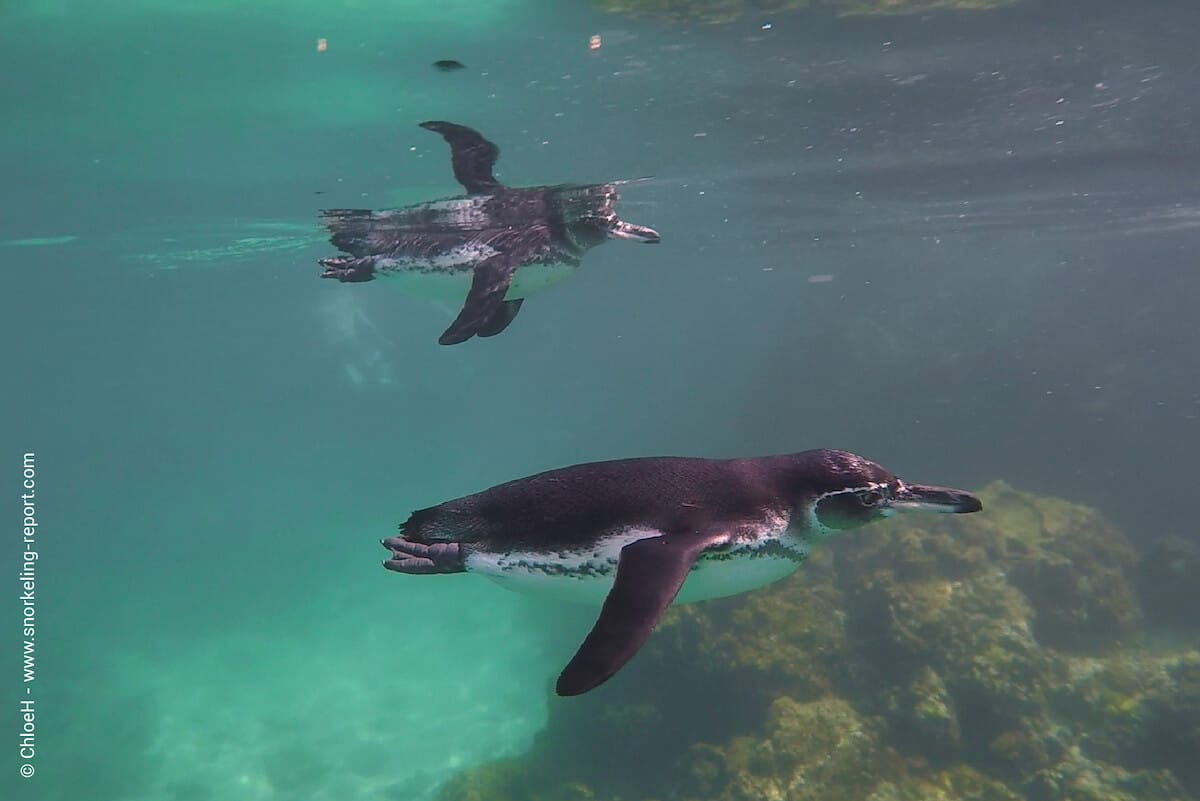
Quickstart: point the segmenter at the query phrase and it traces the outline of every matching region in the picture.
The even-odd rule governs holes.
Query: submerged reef
[[[766,13],[799,10],[809,10],[846,16],[864,16],[923,13],[942,10],[980,11],[1012,5],[1020,0],[593,0],[594,6],[606,11],[638,16],[651,16],[679,21],[721,23],[735,20],[745,13]]]
[[[900,518],[834,539],[791,578],[750,594],[671,609],[637,658],[612,682],[587,695],[553,703],[547,726],[527,755],[467,770],[440,789],[441,801],[1015,801],[1166,801],[1200,796],[1200,658],[1195,630],[1165,612],[1143,614],[1140,599],[1194,593],[1194,551],[1175,538],[1151,547],[1141,564],[1127,537],[1092,508],[1030,494],[998,482],[983,489],[984,515]],[[1175,626],[1171,638],[1157,637],[1145,627],[1161,618]],[[1173,557],[1153,568],[1143,563],[1161,552]]]

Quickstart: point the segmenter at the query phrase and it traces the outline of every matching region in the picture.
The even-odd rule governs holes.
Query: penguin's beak
[[[624,239],[644,243],[652,244],[660,242],[660,236],[658,232],[648,227],[631,224],[619,221],[609,229],[609,237]]]
[[[972,513],[982,510],[982,503],[977,497],[965,491],[951,488],[923,485],[904,484],[893,496],[890,505],[892,509],[901,512],[916,511],[946,513]]]

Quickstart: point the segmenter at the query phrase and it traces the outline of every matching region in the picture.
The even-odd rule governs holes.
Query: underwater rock
[[[743,602],[710,609],[700,606],[680,608],[703,616],[712,630],[707,639],[694,641],[708,652],[708,663],[732,680],[732,685],[750,696],[741,700],[763,708],[774,698],[784,694],[799,700],[817,699],[833,693],[845,674],[845,665],[850,656],[844,627],[843,596],[836,586],[831,551],[819,549],[805,564],[796,580],[782,582],[774,591],[748,594]],[[703,632],[680,632],[690,641]],[[692,628],[702,627],[693,619]]]
[[[1141,561],[1138,577],[1139,593],[1147,615],[1153,622],[1170,625],[1194,625],[1200,618],[1200,561],[1200,543],[1177,536],[1167,536],[1155,540],[1146,551]]]
[[[1112,645],[1131,632],[1142,615],[1130,578],[1137,560],[1134,551],[1126,537],[1092,508],[1018,491],[1003,482],[993,482],[978,493],[988,513],[967,521],[931,520],[917,525],[901,517],[892,523],[893,528],[870,538],[867,542],[838,543],[838,552],[847,554],[853,585],[869,580],[872,569],[885,572],[889,581],[956,580],[992,572],[1020,591],[1033,609],[1032,627],[1038,644],[1064,648],[1102,647]]]
[[[719,743],[760,732],[772,702],[783,695],[804,703],[833,696],[850,658],[844,633],[841,594],[834,586],[833,561],[827,550],[815,554],[794,579],[779,583],[770,591],[670,608],[638,657],[623,670],[618,683],[573,700],[569,705],[556,704],[543,736],[538,738],[534,759],[571,766],[570,777],[603,792],[629,798],[648,791],[667,796],[691,769],[678,766],[691,760],[696,743]],[[578,759],[579,748],[590,752],[586,762]]]
[[[1141,612],[1131,581],[1137,556],[1125,536],[1093,509],[1066,501],[1019,492],[999,481],[981,491],[986,506],[996,511],[980,528],[991,531],[996,538],[1007,540],[1005,564],[1009,581],[1026,595],[1036,612],[1034,631],[1041,644],[1067,648],[1090,647],[1107,644],[1128,634],[1139,621]]]
[[[979,492],[988,513],[971,521],[928,520],[917,526],[902,517],[877,535],[836,544],[838,583],[845,591],[857,696],[887,720],[893,746],[939,765],[961,758],[1016,782],[1057,761],[1063,749],[1047,699],[1067,678],[1065,656],[1047,648],[1111,647],[1131,632],[1141,614],[1129,578],[1135,563],[1134,551],[1122,534],[1092,509],[1057,499],[1038,497],[997,481]]]
[[[1093,762],[1074,749],[1062,762],[1039,772],[1027,786],[1026,797],[1031,801],[1186,801],[1188,794],[1168,771],[1129,771],[1115,765]]]
[[[1142,703],[1145,722],[1145,738],[1140,756],[1142,763],[1150,766],[1168,768],[1194,795],[1200,795],[1200,680],[1200,652],[1193,651],[1166,668],[1168,683],[1163,691],[1149,694]]]
[[[895,739],[903,743],[903,751],[918,754],[933,764],[948,764],[961,758],[961,732],[955,702],[940,675],[927,665],[918,670],[906,686],[891,686],[885,693],[885,715],[889,719]]]
[[[1014,4],[1018,0],[593,0],[593,5],[601,10],[635,16],[648,16],[680,21],[711,23],[731,22],[746,13],[766,13],[788,11],[809,10],[846,16],[913,14],[944,10],[982,11]]]
[[[1069,679],[1056,690],[1053,702],[1081,731],[1080,744],[1085,757],[1111,762],[1125,761],[1146,764],[1144,760],[1130,758],[1144,749],[1147,737],[1144,703],[1147,699],[1168,697],[1171,691],[1171,681],[1166,666],[1178,657],[1161,657],[1138,653],[1114,655],[1106,658],[1076,657],[1069,660]]]
[[[770,705],[763,737],[738,737],[721,748],[701,747],[693,754],[689,781],[680,791],[681,797],[719,801],[759,801],[766,798],[782,801],[861,801],[878,782],[880,776],[900,771],[899,761],[881,749],[870,724],[861,719],[850,704],[839,698],[801,704],[784,696]]]
[[[998,781],[990,779],[969,767],[961,765],[925,778],[908,777],[898,782],[881,784],[865,801],[1020,801],[1020,796]]]
[[[1095,784],[1097,775],[1119,778],[1123,784],[1149,781],[1141,774],[1150,771],[1153,786],[1175,787],[1176,796],[1150,795],[1146,797],[1183,797],[1200,793],[1200,767],[1195,756],[1200,753],[1200,650],[1155,653],[1140,651],[1097,657],[1076,657],[1071,659],[1069,680],[1056,690],[1052,705],[1078,735],[1078,754],[1074,759],[1094,760],[1097,766],[1042,772],[1034,782],[1040,786],[1057,776],[1055,787],[1063,784],[1062,776],[1074,776],[1072,786],[1083,781],[1079,776],[1091,776],[1086,781]],[[1133,779],[1112,772],[1108,768],[1115,765],[1134,772]],[[1131,791],[1121,790],[1114,797],[1125,797]],[[1171,781],[1157,774],[1169,770]],[[1177,790],[1180,783],[1187,791]]]
[[[986,767],[1014,780],[1051,762],[1053,745],[1046,692],[1063,678],[1059,660],[1038,646],[1027,623],[1032,613],[1021,594],[994,574],[974,579],[897,583],[878,576],[849,599],[855,672],[861,701],[879,708],[889,723],[890,742],[902,751],[942,764],[959,753],[970,763]]]

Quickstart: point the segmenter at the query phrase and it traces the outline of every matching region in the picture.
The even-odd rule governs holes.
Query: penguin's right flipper
[[[715,531],[696,534],[668,535],[635,541],[621,549],[614,584],[605,600],[597,621],[574,656],[559,676],[555,689],[559,696],[571,696],[585,693],[611,678],[642,646],[661,616],[677,595],[695,561],[704,550],[727,540],[726,531]]]
[[[493,167],[499,156],[499,148],[476,131],[468,127],[444,121],[427,121],[420,123],[420,127],[439,133],[451,147],[452,167],[456,180],[471,194],[484,194],[493,192],[502,186],[493,175]]]
[[[454,321],[439,338],[439,343],[443,345],[459,344],[476,335],[490,336],[498,333],[506,327],[519,309],[519,301],[511,310],[511,315],[507,316],[504,298],[518,264],[517,259],[503,252],[485,259],[475,266],[472,282],[463,307]]]
[[[478,329],[477,335],[481,337],[490,337],[501,333],[514,320],[522,305],[523,298],[504,301],[491,317]]]

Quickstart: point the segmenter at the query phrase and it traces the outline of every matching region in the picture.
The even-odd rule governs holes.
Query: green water
[[[8,725],[0,774],[5,799],[423,800],[457,770],[525,751],[547,720],[553,679],[590,624],[591,613],[513,595],[476,576],[414,578],[386,573],[379,544],[410,511],[552,466],[652,453],[727,457],[832,446],[858,451],[918,480],[973,487],[995,478],[1097,506],[1139,541],[1163,530],[1195,536],[1187,485],[1200,418],[1194,363],[1197,247],[1195,13],[1167,2],[1142,15],[1108,9],[860,19],[753,10],[725,26],[613,15],[577,2],[219,2],[11,0],[0,5],[0,270],[6,283],[0,307],[8,368],[0,472],[17,492],[22,453],[37,454],[37,679],[21,682],[18,606],[7,604],[2,682]],[[616,241],[594,251],[572,281],[530,301],[503,336],[446,349],[435,342],[457,309],[366,286],[320,281],[316,259],[333,254],[315,223],[321,207],[383,207],[457,194],[443,143],[416,123],[443,118],[477,127],[501,147],[498,177],[514,185],[654,177],[623,192],[622,217],[663,233],[654,249]],[[36,776],[20,779],[14,734],[26,688],[37,701]],[[444,74],[430,64],[449,57],[467,68]],[[21,561],[15,523],[7,565]]]

